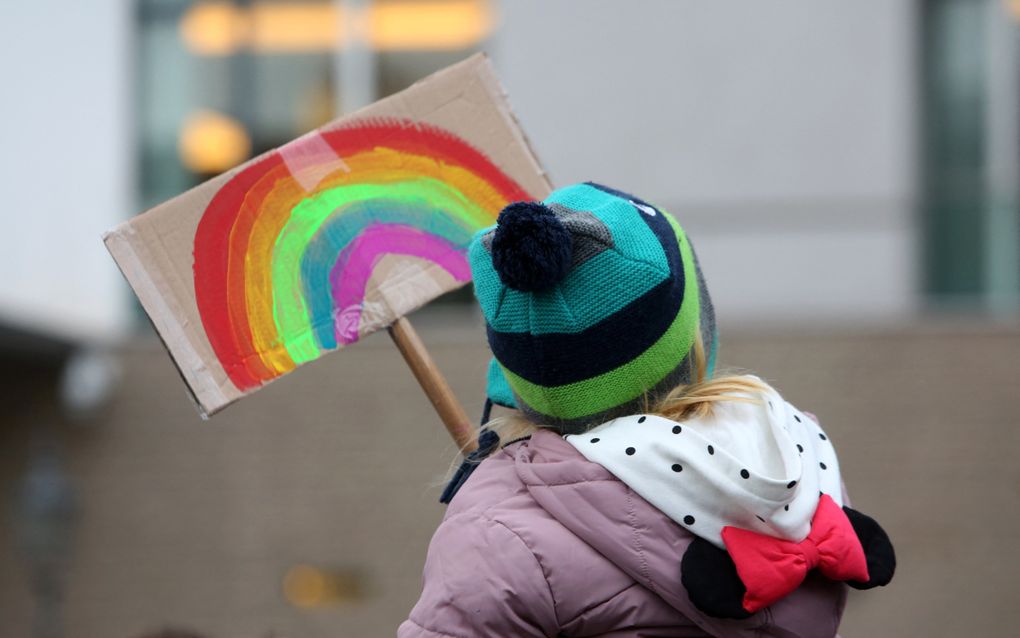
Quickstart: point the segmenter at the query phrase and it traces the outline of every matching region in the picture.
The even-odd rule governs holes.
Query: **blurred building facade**
[[[1009,0],[780,0],[768,3],[672,1],[296,0],[31,0],[0,7],[0,64],[10,96],[0,108],[7,153],[0,156],[6,218],[19,234],[0,255],[0,357],[13,408],[0,422],[0,619],[20,636],[34,623],[42,635],[125,635],[177,623],[227,636],[387,635],[413,601],[425,545],[442,510],[433,502],[451,450],[403,366],[383,341],[302,371],[204,425],[193,415],[170,365],[98,238],[103,230],[238,163],[481,49],[491,54],[522,125],[557,186],[590,179],[635,192],[676,214],[694,239],[725,329],[738,335],[727,362],[760,370],[836,414],[833,429],[852,451],[844,463],[863,480],[860,494],[892,517],[903,503],[877,479],[924,473],[930,459],[982,463],[991,451],[954,435],[949,419],[970,418],[948,399],[924,408],[925,419],[950,443],[916,449],[925,431],[902,406],[919,407],[921,390],[947,397],[961,389],[955,366],[968,371],[963,390],[986,401],[969,424],[983,439],[1005,441],[1000,454],[1016,449],[1015,420],[1000,383],[979,385],[983,369],[1008,379],[1020,337],[1020,51],[1017,2]],[[477,412],[485,362],[481,326],[467,304],[450,303],[426,330],[466,407]],[[912,545],[918,585],[944,576],[924,559],[952,551],[971,530],[965,522],[921,529],[922,510],[907,507],[891,527]],[[849,623],[867,636],[896,623],[897,603],[919,611],[929,604],[920,593],[901,590],[897,597],[863,608]],[[898,428],[892,451],[876,453],[875,433],[854,429],[855,393],[879,397],[865,410],[874,428]],[[964,489],[996,491],[991,478],[968,474],[936,485],[961,508],[974,507]],[[1005,577],[982,584],[974,575],[968,610],[1004,609]],[[933,620],[925,635],[951,635],[967,629],[960,623]],[[998,486],[1018,478],[1006,459],[993,478]],[[1000,516],[984,536],[1007,538],[1008,520]],[[933,489],[909,497],[938,508]],[[397,458],[402,472],[374,473]],[[67,569],[66,579],[53,577],[55,563]],[[882,369],[885,351],[897,364]]]
[[[96,245],[103,228],[124,219],[135,206],[136,178],[132,68],[134,27],[129,3],[106,0],[92,3],[45,0],[37,2],[8,2],[0,10],[0,67],[4,76],[5,98],[0,125],[8,151],[0,160],[5,206],[1,217],[18,233],[0,253],[0,269],[5,275],[0,286],[0,339],[7,347],[18,346],[10,331],[67,340],[112,339],[131,329],[123,285],[115,268]]]
[[[3,172],[11,182],[9,211],[24,236],[1,257],[9,276],[0,287],[0,325],[77,338],[116,337],[138,326],[137,312],[95,237],[106,228],[260,152],[278,146],[346,110],[395,91],[477,49],[492,54],[519,117],[557,185],[590,178],[609,182],[658,202],[688,225],[710,272],[723,319],[739,324],[905,320],[934,308],[1015,315],[1020,297],[1020,232],[1017,221],[1017,4],[1006,0],[863,1],[854,3],[785,1],[754,8],[741,3],[655,2],[636,8],[610,0],[579,3],[384,0],[340,3],[301,1],[98,0],[89,4],[45,0],[5,6],[3,45],[10,85],[19,97],[6,105],[5,132],[19,153],[6,156]],[[41,259],[44,250],[76,265],[72,274],[56,259]],[[761,285],[746,286],[747,273],[754,273]]]
[[[636,12],[617,2],[593,3],[580,12],[576,6],[507,2],[507,19],[496,51],[514,102],[557,182],[594,178],[618,185],[659,203],[685,223],[705,264],[722,320],[747,324],[826,321],[895,320],[912,316],[921,306],[918,254],[921,239],[916,211],[917,6],[909,2],[807,3],[661,3],[656,11]],[[523,46],[526,40],[550,46]]]

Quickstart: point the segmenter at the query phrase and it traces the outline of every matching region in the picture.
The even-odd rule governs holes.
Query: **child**
[[[712,305],[694,251],[680,226],[651,203],[590,182],[558,190],[542,203],[513,203],[501,213],[497,225],[476,237],[468,254],[494,360],[489,373],[489,400],[519,410],[521,417],[496,419],[482,432],[480,456],[491,453],[472,475],[470,463],[444,496],[449,500],[460,487],[431,543],[425,567],[423,596],[399,630],[399,636],[832,636],[837,632],[849,585],[863,589],[888,583],[896,562],[887,537],[873,520],[846,507],[835,450],[811,416],[791,405],[755,376],[712,376],[718,340]]]

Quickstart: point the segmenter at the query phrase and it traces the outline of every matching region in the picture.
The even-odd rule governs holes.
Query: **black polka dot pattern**
[[[753,441],[740,438],[742,424],[723,423],[722,434],[716,429],[719,424],[694,418],[671,420],[649,413],[618,419],[582,436],[567,438],[583,455],[613,471],[638,494],[660,500],[664,512],[683,527],[715,543],[721,542],[718,534],[728,525],[774,535],[778,538],[800,535],[809,524],[819,495],[839,495],[839,465],[827,434],[808,413],[800,413],[797,407],[776,396],[763,397],[753,413],[777,445],[768,452],[786,471],[786,479],[757,474],[756,454],[761,453]],[[735,499],[741,506],[739,516],[735,510],[718,511],[710,504],[727,499]],[[773,500],[764,508],[759,497],[762,490]],[[798,452],[797,463],[790,454]]]

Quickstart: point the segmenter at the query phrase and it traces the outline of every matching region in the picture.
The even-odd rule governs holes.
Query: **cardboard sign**
[[[488,60],[479,55],[437,73],[400,92],[241,165],[113,229],[103,239],[145,309],[204,414],[211,414],[303,364],[355,341],[470,280],[465,250],[475,232],[494,223],[499,211],[511,201],[545,198],[551,187],[509,108]]]

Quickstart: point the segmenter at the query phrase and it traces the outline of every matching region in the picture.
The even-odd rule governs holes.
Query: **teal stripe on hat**
[[[712,336],[710,344],[707,348],[708,352],[708,359],[706,369],[706,377],[711,378],[714,374],[717,351],[718,351],[719,337],[718,328],[714,325],[712,331]]]
[[[556,192],[547,200],[575,210],[594,210],[613,233],[614,248],[603,251],[581,264],[556,289],[540,292],[522,292],[503,286],[480,239],[490,228],[477,234],[469,250],[469,259],[474,277],[476,294],[486,320],[493,330],[507,333],[556,334],[581,332],[619,311],[671,276],[667,259],[660,242],[652,231],[640,218],[641,213],[629,202],[587,185],[576,185]],[[627,232],[613,232],[618,227],[628,228]]]
[[[517,407],[513,392],[496,359],[494,358],[490,360],[487,375],[487,388],[486,392],[488,397],[493,403],[506,407],[513,408]]]
[[[506,290],[497,318],[489,322],[491,327],[498,332],[529,332],[536,335],[580,332],[591,327],[630,304],[669,277],[667,273],[646,263],[629,260],[613,250],[607,250],[584,263],[556,288],[540,293],[527,293],[510,289]],[[614,277],[606,277],[605,272],[614,272]]]
[[[498,314],[507,289],[502,283],[492,264],[491,257],[484,247],[481,240],[482,236],[493,230],[495,226],[477,232],[468,249],[468,258],[471,270],[475,294],[487,323],[491,323]]]

